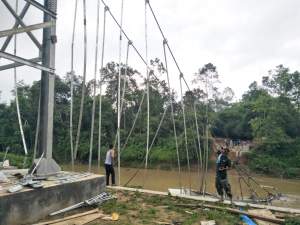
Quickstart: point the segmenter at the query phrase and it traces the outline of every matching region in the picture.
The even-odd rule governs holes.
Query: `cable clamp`
[[[168,43],[167,39],[164,39],[163,42],[164,46],[165,45]]]
[[[145,0],[145,3],[148,4],[149,4],[149,0]]]
[[[128,45],[132,45],[134,43],[130,40],[128,40]]]
[[[107,11],[109,11],[109,7],[107,6],[105,6],[104,10]]]
[[[58,43],[57,42],[57,36],[55,35],[51,35],[50,38],[52,44]]]
[[[183,78],[183,73],[181,71],[180,76],[180,78]]]

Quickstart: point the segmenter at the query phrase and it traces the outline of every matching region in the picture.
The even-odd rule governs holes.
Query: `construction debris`
[[[0,171],[0,183],[2,182],[5,183],[3,182],[8,182],[9,181],[7,177],[4,173]]]
[[[99,209],[95,209],[82,213],[78,213],[74,215],[66,217],[59,219],[33,224],[34,225],[79,225],[83,225],[91,222],[97,219],[109,220],[110,221],[115,221],[119,219],[119,215],[117,213],[113,213],[111,216],[103,213],[99,212]]]
[[[73,219],[84,216],[97,213],[100,211],[97,209],[93,209],[95,210],[91,210],[83,213],[80,213],[70,216],[59,219],[54,220],[40,223],[34,224],[32,225],[46,225],[57,224],[57,223]]]
[[[112,213],[112,215],[110,216],[106,216],[101,218],[101,219],[106,220],[113,221],[117,221],[119,218],[119,214],[117,213]]]
[[[92,198],[76,204],[60,210],[52,213],[49,215],[52,216],[67,212],[68,211],[79,208],[85,206],[89,206],[98,205],[108,200],[115,198],[115,197],[105,192],[102,193]]]
[[[23,189],[23,186],[19,184],[15,185],[9,188],[8,191],[8,192],[13,193],[17,192]]]
[[[216,225],[216,224],[215,220],[210,220],[208,221],[201,221],[200,224],[203,225]]]

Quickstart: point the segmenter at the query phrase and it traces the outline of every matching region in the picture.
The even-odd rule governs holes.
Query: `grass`
[[[8,153],[6,157],[9,161],[11,166],[15,166],[20,169],[25,168],[29,168],[32,162],[32,156],[28,156],[26,157],[23,155],[19,155],[12,153]],[[5,152],[0,152],[0,161],[2,161],[5,155]]]
[[[143,194],[139,192],[116,191],[112,191],[112,194],[116,195],[118,199],[106,202],[98,208],[108,215],[114,212],[118,213],[120,217],[118,221],[99,221],[92,223],[93,225],[108,224],[135,224],[139,225],[146,224],[157,224],[157,222],[166,222],[164,223],[178,222],[184,225],[191,225],[200,224],[200,221],[207,220],[215,220],[219,224],[225,225],[242,224],[240,221],[239,216],[230,214],[224,211],[211,210],[198,208],[199,209],[192,209],[187,207],[179,206],[179,204],[196,204],[196,201],[167,196],[163,196]]]

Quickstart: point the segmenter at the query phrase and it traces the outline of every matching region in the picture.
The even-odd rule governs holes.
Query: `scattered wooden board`
[[[258,204],[242,202],[238,201],[234,201],[233,203],[235,206],[244,207],[248,207],[260,209],[267,209],[278,212],[289,213],[296,214],[300,214],[300,209],[290,208],[273,206],[269,205]],[[189,199],[201,201],[205,202],[209,202],[214,203],[219,202],[221,201],[217,198],[210,196],[193,195],[185,194],[180,191],[180,189],[172,188],[173,189],[168,189],[171,196],[179,197]],[[231,202],[229,201],[224,201],[223,204],[230,205],[231,205]]]
[[[91,214],[97,213],[100,211],[97,209],[93,209],[95,210],[91,210],[83,213],[80,213],[70,216],[59,219],[43,222],[35,224],[32,225],[48,225],[57,223],[62,222],[68,220],[69,220]]]
[[[267,216],[271,218],[277,219],[276,218],[276,217],[270,210],[266,209],[249,209],[248,212],[256,214],[256,215]],[[276,225],[276,223],[274,223],[263,221],[258,219],[254,219],[257,224],[260,225]]]
[[[215,220],[210,220],[208,221],[201,221],[200,224],[203,225],[216,225],[216,224]]]
[[[159,195],[167,196],[168,194],[168,192],[164,192],[158,191],[149,190],[145,189],[133,188],[118,186],[107,186],[107,188],[116,190],[129,191],[144,193],[150,194]]]
[[[79,217],[69,220],[56,223],[52,224],[55,225],[83,225],[91,222],[95,220],[103,217],[104,216],[103,214],[98,212],[99,213],[95,213],[87,215],[80,217]]]

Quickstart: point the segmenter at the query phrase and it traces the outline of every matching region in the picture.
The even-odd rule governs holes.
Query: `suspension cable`
[[[100,4],[100,0],[98,0],[97,3],[97,13],[96,32],[96,39],[95,58],[94,76],[94,80],[93,95],[92,114],[91,128],[90,139],[89,160],[89,166],[88,170],[89,172],[91,171],[92,157],[93,144],[94,128],[95,113],[96,97],[96,87],[97,75],[98,63],[97,65],[98,59],[98,51],[99,33],[99,16]]]
[[[73,81],[74,83],[74,77],[75,73],[74,72],[74,51],[75,33],[76,24],[77,14],[78,0],[76,0],[75,3],[74,15],[73,22],[72,40],[71,49],[71,63],[70,82],[70,90],[71,94],[70,105],[70,122],[69,126],[70,132],[69,130],[70,140],[70,145],[71,161],[72,171],[74,171],[74,155],[73,136],[73,92],[74,86]]]
[[[153,10],[149,0],[146,0],[146,2],[148,5],[153,16],[158,27],[163,38],[163,40],[166,40],[166,38],[159,23],[155,14]],[[180,74],[182,74],[182,72],[180,68],[178,63],[177,62],[176,58],[175,58],[173,53],[167,41],[166,44],[171,55],[175,63],[177,68],[178,68]]]
[[[185,107],[183,97],[182,82],[181,77],[182,79],[182,74],[180,74],[180,86],[181,102],[183,116],[184,130],[185,147],[186,151],[187,162],[189,177],[189,189],[191,192],[191,173],[190,164],[189,155],[188,144],[187,137],[186,122]]]
[[[14,68],[14,85],[15,97],[17,113],[18,120],[19,126],[20,131],[23,145],[23,148],[26,156],[28,153],[24,132],[21,118],[20,111],[18,95],[17,78],[17,70],[18,69]],[[14,37],[14,55],[16,55],[17,41],[17,34],[15,34]],[[16,0],[16,12],[18,12],[18,10],[19,0]]]
[[[78,158],[77,157],[78,149],[79,144],[81,127],[83,114],[84,101],[85,97],[85,90],[86,76],[87,58],[87,32],[86,23],[87,23],[86,16],[86,0],[83,0],[83,15],[84,33],[84,56],[83,75],[82,87],[81,98],[80,109],[79,120],[77,130],[76,142],[75,146],[74,159]]]
[[[182,90],[182,79],[186,85],[188,89],[189,90],[190,90],[189,86],[185,79],[177,61],[170,46],[167,41],[165,41],[167,43],[165,43],[168,48],[169,51],[178,70],[180,74],[181,95],[181,98],[183,97]],[[154,19],[156,23],[163,38],[163,40],[166,40],[166,37],[165,36],[159,23],[157,18],[149,1],[149,0],[145,1],[147,2]],[[191,189],[191,177],[190,172],[189,159],[187,159],[188,161],[188,165],[189,171],[190,187]],[[185,129],[185,135],[187,155],[188,156],[187,140],[186,133],[186,126]],[[184,122],[185,125],[185,120],[184,103],[183,105],[182,103]],[[181,99],[181,102],[183,103],[183,99]]]
[[[106,5],[104,8],[103,28],[102,44],[101,63],[100,72],[99,77],[100,75],[99,82],[99,121],[99,125],[98,130],[99,128],[98,135],[98,169],[100,169],[101,153],[101,137],[102,119],[102,78],[103,80],[102,76],[104,61],[105,43],[106,25],[106,14],[108,10],[108,8]]]
[[[109,14],[118,27],[120,28],[123,34],[128,41],[131,41],[131,45],[134,50],[142,61],[146,66],[148,65],[149,72],[151,69],[148,64],[146,60],[143,57],[140,52],[136,47],[132,41],[124,30],[119,23],[107,5],[104,0],[101,0],[103,4],[107,7],[107,12],[108,10]],[[155,73],[151,74],[156,80],[159,80],[155,74],[153,74]]]
[[[150,95],[149,88],[149,84],[150,80],[149,79],[148,54],[148,43],[147,22],[147,1],[149,0],[145,0],[145,13],[144,11],[145,17],[145,46],[146,64],[146,74],[147,78],[146,82],[147,94],[147,126],[146,145],[146,154],[145,169],[149,168],[148,167],[148,163],[149,145],[150,122],[150,102],[149,93]]]
[[[173,124],[173,128],[175,143],[177,157],[178,171],[179,184],[180,190],[182,186],[181,173],[180,157],[179,154],[178,141],[176,127],[174,113],[173,101],[172,96],[170,83],[168,67],[166,52],[166,50],[165,46],[167,41],[165,40],[164,39],[163,44],[164,56],[166,73],[167,77],[168,87],[169,93],[169,98],[171,109],[171,117]]]

